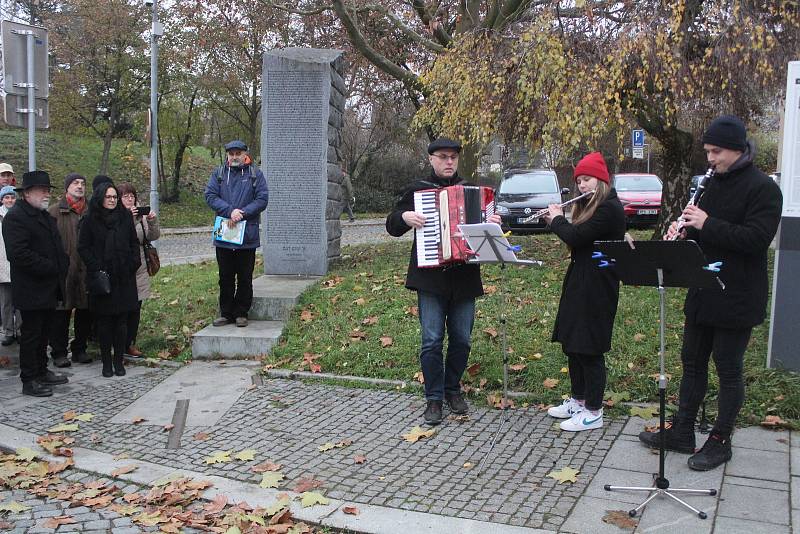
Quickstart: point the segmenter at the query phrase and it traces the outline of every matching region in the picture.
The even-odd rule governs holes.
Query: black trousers
[[[127,339],[126,348],[135,345],[139,327],[140,321],[142,301],[138,301],[136,308],[128,313],[126,321],[127,325]]]
[[[681,356],[683,367],[683,375],[680,386],[678,416],[694,422],[707,391],[709,361],[712,354],[719,379],[718,416],[712,432],[726,438],[730,436],[734,428],[736,419],[744,401],[745,388],[743,378],[743,364],[744,354],[750,339],[752,328],[733,329],[702,326],[686,321],[684,327],[684,335]]]
[[[118,358],[122,358],[126,349],[127,335],[127,312],[113,315],[96,315],[96,322],[98,341],[100,346],[101,358],[106,361],[109,361],[113,349],[114,356]]]
[[[568,358],[568,365],[571,384],[571,396],[577,400],[584,400],[586,408],[590,410],[600,410],[603,405],[603,400],[607,377],[605,364],[604,355],[593,355],[574,353],[566,353]]]
[[[218,262],[220,291],[219,300],[220,316],[233,320],[237,317],[246,317],[252,304],[253,296],[252,280],[255,263],[255,249],[228,249],[216,246],[216,257]]]
[[[47,371],[47,349],[49,330],[55,312],[54,308],[45,310],[21,310],[22,322],[19,342],[20,376],[23,383],[42,378]]]
[[[69,344],[69,329],[70,321],[73,315],[73,310],[56,310],[53,315],[49,336],[49,343],[52,350],[50,355],[54,358],[67,356],[68,345],[73,355],[82,352],[86,352],[89,336],[91,332],[93,319],[92,314],[88,309],[76,309],[74,312],[74,339]]]

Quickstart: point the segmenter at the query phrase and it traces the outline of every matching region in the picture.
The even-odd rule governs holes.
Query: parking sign
[[[643,129],[633,129],[632,132],[632,148],[643,148],[645,143],[645,133]]]

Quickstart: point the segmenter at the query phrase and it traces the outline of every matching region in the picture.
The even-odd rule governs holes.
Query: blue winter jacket
[[[252,165],[231,168],[227,163],[213,170],[205,191],[205,198],[208,205],[215,211],[216,215],[229,218],[233,209],[240,209],[244,211],[244,217],[247,222],[242,246],[214,240],[214,244],[218,247],[237,249],[247,249],[258,248],[260,244],[259,224],[261,212],[266,209],[268,202],[268,189],[266,180],[261,170]]]

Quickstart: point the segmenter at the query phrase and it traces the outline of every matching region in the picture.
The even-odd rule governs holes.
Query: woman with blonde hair
[[[560,405],[549,408],[548,415],[565,420],[560,423],[561,430],[577,431],[601,428],[603,424],[602,406],[606,381],[604,354],[611,349],[611,336],[619,298],[619,282],[613,270],[599,268],[596,260],[592,259],[594,240],[618,240],[623,238],[626,226],[623,207],[609,181],[609,175],[605,161],[599,152],[593,152],[584,157],[575,168],[573,175],[580,193],[594,190],[594,194],[576,203],[570,223],[566,218],[558,204],[551,204],[545,218],[551,229],[570,249],[571,259],[562,287],[562,292],[552,338],[553,342],[560,342],[567,357],[572,395]]]

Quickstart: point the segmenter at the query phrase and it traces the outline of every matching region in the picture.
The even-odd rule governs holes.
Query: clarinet
[[[559,207],[563,208],[577,201],[592,195],[596,192],[593,189],[584,193],[579,196],[565,202],[559,205]],[[539,218],[549,212],[549,208],[545,208],[534,213],[522,221],[522,223],[527,223]]]
[[[703,177],[699,181],[696,189],[689,201],[684,210],[691,206],[696,206],[705,189],[707,183],[715,175],[715,166],[710,166]],[[682,214],[677,221],[678,225],[675,233],[671,240],[677,240],[683,228],[685,220]]]

